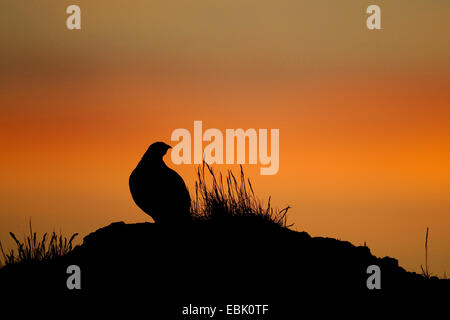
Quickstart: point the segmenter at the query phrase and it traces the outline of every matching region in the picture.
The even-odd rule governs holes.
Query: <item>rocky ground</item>
[[[313,304],[326,305],[331,301],[357,301],[366,304],[385,305],[406,296],[418,297],[423,294],[448,295],[450,286],[449,280],[428,279],[419,274],[408,272],[399,266],[397,260],[389,257],[379,258],[372,255],[369,248],[330,238],[312,237],[305,232],[297,232],[271,224],[240,218],[217,222],[209,221],[199,221],[183,227],[167,226],[150,223],[126,224],[122,222],[113,223],[86,236],[83,243],[66,256],[47,262],[9,265],[0,270],[0,282],[2,291],[16,294],[36,292],[41,295],[93,300],[107,296],[121,300],[144,300],[147,311],[172,316],[162,317],[169,319],[184,319],[181,310],[186,307],[213,305],[225,308],[227,304],[269,304],[271,314],[287,314],[292,315]],[[67,268],[71,265],[79,266],[81,273],[81,290],[67,288]],[[380,289],[369,289],[367,285],[367,268],[374,264],[380,268]]]

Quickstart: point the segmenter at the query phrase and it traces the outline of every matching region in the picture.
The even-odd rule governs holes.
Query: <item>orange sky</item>
[[[259,166],[244,166],[261,198],[272,195],[273,203],[280,207],[292,205],[290,219],[295,228],[316,235],[336,237],[359,245],[366,241],[376,255],[397,257],[408,270],[419,271],[424,261],[424,239],[426,227],[430,227],[430,270],[441,276],[450,270],[450,52],[449,22],[435,17],[450,13],[450,7],[431,0],[426,8],[415,1],[406,9],[399,4],[383,4],[383,30],[375,35],[364,29],[364,3],[357,2],[337,8],[328,0],[329,12],[306,0],[298,11],[299,19],[288,14],[295,2],[284,1],[278,6],[268,1],[260,1],[260,11],[254,12],[251,1],[243,1],[241,7],[220,1],[214,6],[203,1],[189,3],[185,1],[156,4],[139,0],[134,7],[122,0],[109,7],[104,0],[94,4],[79,0],[86,21],[82,32],[74,33],[64,30],[64,1],[54,6],[45,0],[39,5],[4,1],[2,10],[14,13],[0,19],[10,27],[2,29],[0,85],[0,140],[2,148],[0,162],[0,241],[10,246],[8,231],[25,232],[30,216],[37,231],[61,230],[65,233],[79,232],[83,235],[114,221],[150,221],[133,203],[128,191],[127,178],[149,143],[159,139],[170,143],[171,132],[178,127],[193,130],[193,120],[203,120],[203,128],[280,128],[280,170],[276,176],[259,176]],[[167,163],[182,174],[192,191],[194,165],[174,166],[166,156]],[[420,16],[422,25],[413,24]],[[163,20],[161,13],[171,13]]]

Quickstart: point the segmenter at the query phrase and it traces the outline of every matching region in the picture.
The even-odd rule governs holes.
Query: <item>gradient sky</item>
[[[170,141],[171,132],[178,127],[193,130],[193,120],[202,120],[204,128],[280,128],[280,172],[274,176],[259,176],[259,166],[244,166],[261,198],[266,199],[270,194],[277,207],[292,206],[290,218],[296,230],[304,230],[315,236],[330,236],[360,244],[366,242],[374,254],[394,256],[408,270],[419,271],[424,261],[424,241],[426,226],[430,227],[429,258],[432,272],[440,276],[450,272],[450,22],[450,2],[442,0],[422,1],[287,1],[105,1],[3,0],[0,4],[0,176],[0,241],[10,247],[8,232],[25,233],[30,217],[37,231],[79,232],[83,235],[114,221],[138,222],[151,220],[135,206],[128,192],[128,176],[150,142],[158,140]],[[77,3],[82,8],[82,31],[65,30],[65,7]],[[368,31],[365,26],[365,10],[369,4],[379,4],[382,11],[382,31]],[[195,167],[191,165],[174,166],[166,156],[166,162],[183,176],[192,190]]]

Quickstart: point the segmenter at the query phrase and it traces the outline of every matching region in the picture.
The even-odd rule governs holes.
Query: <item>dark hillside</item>
[[[397,260],[388,257],[380,258],[373,256],[368,248],[329,238],[311,237],[306,232],[296,232],[280,226],[250,217],[236,217],[216,221],[197,221],[183,227],[172,227],[150,223],[128,224],[117,222],[93,232],[84,238],[84,242],[67,255],[49,262],[41,263],[9,265],[0,270],[0,280],[3,291],[34,292],[94,298],[110,295],[120,299],[145,299],[155,313],[160,308],[174,312],[173,318],[178,315],[183,305],[196,304],[269,303],[273,312],[293,312],[299,302],[314,301],[332,296],[370,299],[374,298],[388,301],[395,296],[428,292],[448,292],[449,280],[428,279],[399,267]],[[66,267],[73,264],[80,266],[82,273],[82,290],[68,290],[66,286]],[[366,272],[367,267],[374,264],[380,266],[382,290],[369,290],[365,284],[369,276]]]

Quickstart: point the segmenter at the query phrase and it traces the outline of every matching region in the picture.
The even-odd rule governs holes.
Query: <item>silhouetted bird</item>
[[[165,165],[163,158],[170,146],[162,142],[154,142],[148,149],[137,166],[130,175],[129,182],[130,191],[134,201],[142,210],[153,218],[158,223],[184,223],[190,221],[190,210],[191,202],[189,193],[183,179],[173,170]]]

